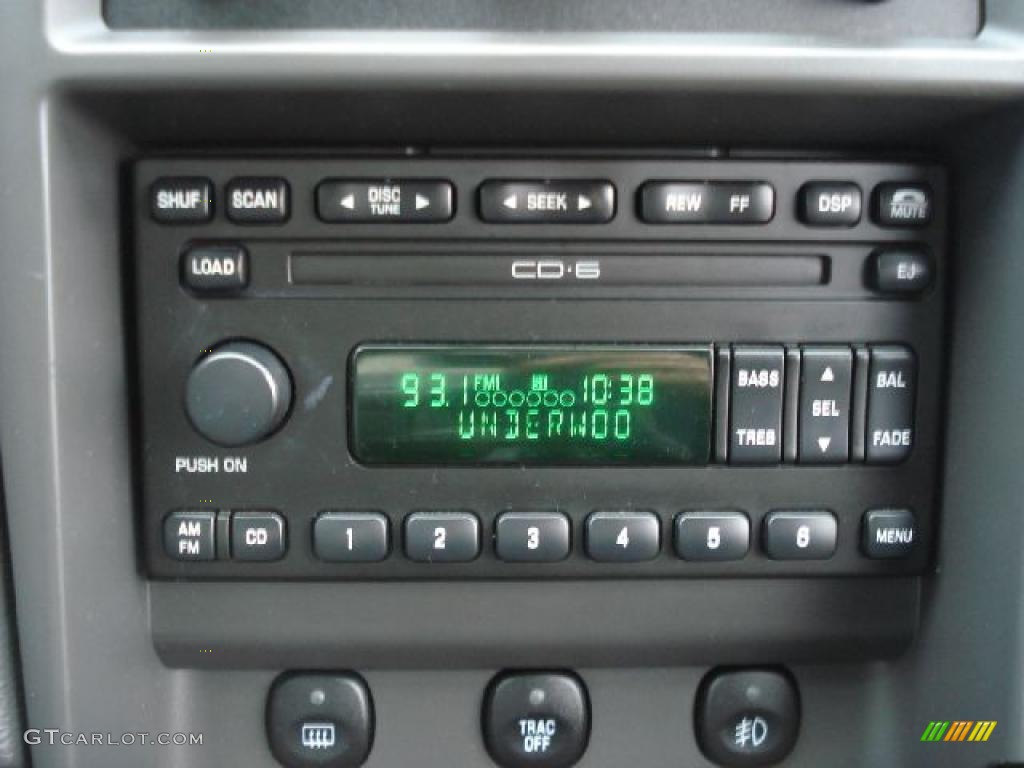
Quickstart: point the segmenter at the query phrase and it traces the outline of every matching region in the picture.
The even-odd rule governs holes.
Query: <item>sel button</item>
[[[234,513],[231,518],[231,547],[232,559],[240,561],[273,561],[283,557],[286,549],[285,530],[284,521],[280,514],[272,511],[243,511]]]
[[[852,384],[852,353],[850,349],[804,348],[802,354],[799,424],[799,462],[810,464],[842,463],[849,459],[849,445],[850,407]]]
[[[587,746],[590,730],[590,717],[588,697],[582,682],[573,675],[561,673],[503,674],[490,685],[485,697],[483,719],[484,736],[487,749],[494,761],[504,768],[567,768],[579,762]]]
[[[237,292],[245,288],[248,282],[247,253],[241,246],[195,246],[182,253],[181,262],[182,281],[185,287],[197,294],[223,294]]]

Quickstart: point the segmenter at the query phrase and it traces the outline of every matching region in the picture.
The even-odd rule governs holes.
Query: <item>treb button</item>
[[[452,184],[446,180],[396,179],[327,179],[318,186],[316,194],[318,216],[324,221],[335,223],[418,223],[445,222],[452,218],[454,210],[454,192]]]
[[[765,182],[652,181],[643,185],[640,195],[640,212],[643,220],[650,223],[671,224],[750,224],[767,223],[773,218],[775,193],[772,185]]]
[[[488,180],[481,185],[479,191],[480,216],[485,221],[495,223],[525,223],[592,224],[609,222],[613,217],[615,210],[615,188],[609,181],[599,180]]]

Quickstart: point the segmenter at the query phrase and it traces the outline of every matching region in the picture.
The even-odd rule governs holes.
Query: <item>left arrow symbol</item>
[[[340,205],[344,208],[349,210],[353,210],[355,206],[355,201],[354,194],[350,194],[340,199]]]

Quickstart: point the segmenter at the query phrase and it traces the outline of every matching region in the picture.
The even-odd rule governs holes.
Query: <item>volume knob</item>
[[[286,418],[291,404],[292,386],[288,369],[276,354],[268,348],[254,342],[234,341],[222,344],[200,360],[191,371],[186,384],[185,406],[188,417],[195,429],[207,439],[224,446],[239,446],[258,442],[276,431]]]

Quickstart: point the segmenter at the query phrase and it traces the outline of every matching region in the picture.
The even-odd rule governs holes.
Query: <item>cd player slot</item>
[[[289,260],[290,283],[297,286],[435,287],[490,286],[517,284],[625,287],[673,285],[699,287],[776,287],[819,286],[829,283],[829,257],[818,254],[768,254],[762,255],[706,254],[654,255],[650,254],[576,255],[502,254],[451,255],[398,253],[293,252]]]

